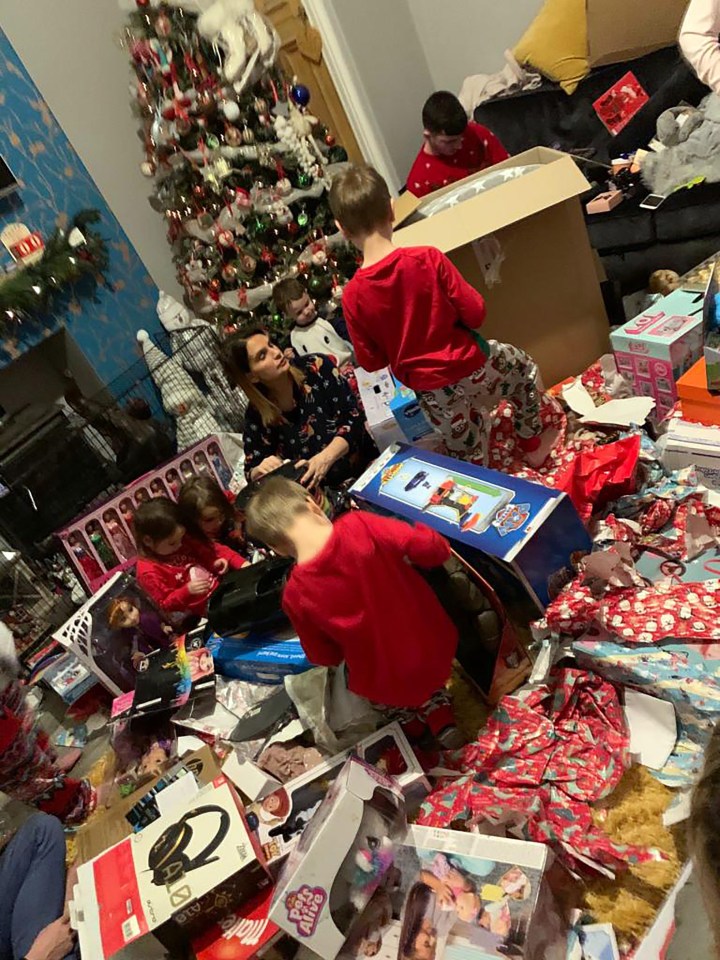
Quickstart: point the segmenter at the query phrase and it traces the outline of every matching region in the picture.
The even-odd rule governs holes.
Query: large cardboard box
[[[396,203],[395,245],[402,247],[430,245],[443,251],[487,301],[488,315],[482,336],[508,342],[524,349],[537,360],[545,383],[555,383],[580,373],[607,350],[609,327],[599,285],[597,260],[591,248],[579,198],[591,186],[570,156],[539,146],[460,182],[464,185],[499,183],[465,199],[428,218],[421,213],[443,196],[459,190],[456,183],[421,200],[406,192]],[[501,259],[498,283],[485,282],[484,252],[476,242],[492,234],[498,240]],[[518,166],[536,166],[529,173],[506,180],[489,176]]]
[[[352,496],[383,511],[430,526],[449,539],[455,550],[473,567],[478,568],[503,600],[509,581],[514,581],[524,589],[536,608],[544,609],[550,599],[566,581],[573,553],[590,551],[591,541],[569,498],[564,494],[546,487],[481,467],[403,445],[388,448],[351,487]]]
[[[682,20],[689,0],[656,0],[652,3],[627,3],[622,0],[586,0],[587,13],[589,62],[592,67],[631,60],[667,46],[675,45]]]
[[[191,800],[79,868],[73,906],[82,956],[99,960],[134,956],[133,943],[153,935],[175,955],[190,941],[235,908],[272,884],[259,850],[247,829],[238,795],[223,777],[204,788]]]

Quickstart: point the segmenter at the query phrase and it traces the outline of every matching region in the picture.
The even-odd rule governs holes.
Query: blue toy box
[[[433,433],[433,428],[427,419],[418,402],[416,394],[410,388],[406,387],[394,378],[396,390],[389,403],[390,410],[406,440],[410,443],[414,443],[426,436]]]
[[[214,633],[206,644],[214,659],[216,672],[226,677],[256,683],[281,684],[285,676],[300,673],[310,669],[312,665],[307,659],[297,635],[290,626],[270,631],[251,631],[243,636],[220,637]]]
[[[350,489],[357,500],[414,522],[423,522],[448,538],[454,550],[489,581],[506,605],[517,599],[518,589],[531,600],[535,612],[545,607],[570,578],[571,559],[590,550],[592,542],[567,495],[540,485],[436,454],[400,444],[387,449]]]

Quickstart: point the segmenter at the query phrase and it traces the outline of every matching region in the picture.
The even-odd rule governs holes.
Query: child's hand
[[[229,567],[229,563],[226,559],[220,558],[213,563],[213,568],[219,576],[223,576],[227,571]]]
[[[133,668],[136,670],[138,669],[140,663],[145,659],[145,655],[139,651],[132,652],[131,660]]]
[[[212,586],[212,580],[208,577],[204,577],[202,578],[190,580],[187,585],[189,593],[194,596],[199,596],[208,593]]]

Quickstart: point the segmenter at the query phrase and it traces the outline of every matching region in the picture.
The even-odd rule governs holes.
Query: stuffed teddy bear
[[[265,71],[274,63],[279,46],[278,35],[270,23],[256,10],[252,0],[215,0],[201,15],[197,22],[198,33],[211,43],[217,43],[225,50],[224,75],[238,93],[242,92],[256,67]]]
[[[689,106],[678,106],[669,109],[662,113],[657,120],[657,140],[666,147],[671,147],[687,140],[691,133],[703,123],[704,117],[700,109]]]
[[[687,108],[680,108],[681,112],[661,115],[660,120],[666,120],[658,125],[658,138],[665,137],[670,139],[667,146],[661,152],[649,152],[643,161],[642,175],[646,184],[653,193],[667,196],[677,189],[701,181],[720,182],[720,97],[711,93],[690,116]],[[676,123],[679,116],[688,116],[680,129],[673,129],[673,116]]]

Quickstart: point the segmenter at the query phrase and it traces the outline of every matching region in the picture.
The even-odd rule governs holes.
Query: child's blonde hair
[[[689,833],[692,853],[698,872],[703,897],[715,940],[715,955],[720,958],[720,830],[718,826],[720,819],[720,724],[716,724],[706,750],[702,774],[693,791],[689,824]]]
[[[314,501],[308,491],[299,484],[282,477],[273,477],[261,483],[257,491],[249,500],[246,510],[246,531],[249,537],[259,540],[272,548],[282,548],[288,544],[287,531],[298,514],[309,510]]]
[[[329,198],[332,213],[345,232],[351,236],[359,237],[372,233],[392,219],[392,209],[390,193],[387,184],[381,175],[371,166],[364,164],[352,166],[337,175],[332,182]]]

